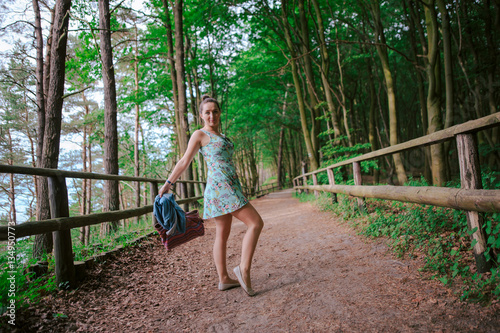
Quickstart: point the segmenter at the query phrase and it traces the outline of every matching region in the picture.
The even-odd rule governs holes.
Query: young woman
[[[188,167],[197,152],[201,151],[207,164],[208,170],[207,183],[204,195],[204,219],[214,218],[216,226],[216,235],[213,250],[214,259],[219,279],[219,290],[226,290],[240,285],[248,295],[252,296],[256,293],[252,289],[250,274],[252,260],[260,233],[263,227],[263,222],[261,217],[242,192],[240,183],[237,177],[236,170],[231,159],[234,151],[234,145],[227,137],[219,132],[219,127],[221,111],[217,100],[205,95],[200,106],[200,116],[204,122],[204,127],[194,132],[189,141],[187,149],[184,155],[177,163],[171,174],[159,192],[160,197],[169,191],[172,185]],[[233,269],[238,280],[231,279],[228,274],[226,263],[227,242],[230,232],[233,215],[247,225],[247,230],[242,243],[242,250],[240,264]]]

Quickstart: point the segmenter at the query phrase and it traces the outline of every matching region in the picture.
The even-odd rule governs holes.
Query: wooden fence
[[[366,197],[447,207],[466,211],[468,225],[474,245],[473,250],[479,272],[487,272],[491,267],[491,263],[485,260],[485,253],[487,246],[483,225],[483,218],[479,212],[500,212],[500,190],[483,190],[479,162],[476,135],[478,131],[500,126],[500,112],[475,120],[474,120],[412,140],[365,154],[348,160],[333,164],[327,167],[303,174],[293,180],[294,188],[298,190],[313,190],[316,195],[319,190],[334,193],[333,202],[337,201],[336,194],[340,193],[357,197],[358,205],[361,211],[365,211],[366,204],[364,200]],[[452,139],[456,140],[460,168],[461,188],[394,186],[362,186],[360,162],[416,148],[439,143]],[[334,168],[352,165],[355,185],[335,185]],[[329,185],[318,185],[318,173],[327,172]],[[313,185],[307,185],[308,177],[312,177]]]
[[[58,286],[64,285],[75,288],[76,284],[71,233],[72,228],[94,225],[112,221],[139,216],[153,212],[153,204],[137,208],[69,217],[69,210],[66,178],[105,180],[150,182],[151,203],[158,194],[158,183],[163,183],[166,179],[159,179],[83,172],[79,172],[19,166],[0,165],[0,173],[22,174],[48,177],[50,209],[51,213],[51,219],[42,221],[26,222],[13,227],[7,226],[0,226],[0,241],[28,236],[53,232],[55,269],[56,275],[56,281]],[[204,197],[200,196],[175,200],[179,204],[188,204]],[[206,182],[178,180],[183,187],[188,183],[200,183],[204,185]]]
[[[279,187],[277,183],[273,183],[273,184],[262,186],[263,187],[258,186],[257,190],[255,191],[253,195],[258,198],[262,196],[270,193],[276,191],[274,190],[279,190],[284,189]],[[243,191],[244,191],[246,196],[249,197],[251,196],[251,192],[250,188],[246,187],[243,187]]]

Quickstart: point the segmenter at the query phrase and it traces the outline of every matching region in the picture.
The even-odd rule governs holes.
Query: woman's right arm
[[[177,163],[174,168],[172,172],[165,183],[159,191],[160,198],[164,193],[168,193],[172,185],[181,175],[188,167],[191,162],[196,154],[199,150],[201,146],[201,141],[203,137],[203,132],[199,131],[195,131],[188,142],[188,146],[185,153],[181,159]]]

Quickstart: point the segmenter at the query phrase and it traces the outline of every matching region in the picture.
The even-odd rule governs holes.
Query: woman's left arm
[[[164,193],[168,193],[172,185],[181,175],[188,167],[191,162],[196,154],[199,150],[201,146],[201,141],[203,133],[199,131],[195,131],[188,142],[188,146],[185,153],[181,159],[177,163],[174,168],[172,172],[165,183],[159,191],[160,198]]]

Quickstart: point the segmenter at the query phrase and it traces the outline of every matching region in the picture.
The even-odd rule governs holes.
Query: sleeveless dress
[[[241,187],[232,158],[234,151],[234,145],[225,135],[219,136],[204,130],[200,130],[210,137],[210,142],[206,145],[200,148],[200,150],[207,164],[208,171],[206,188],[204,194],[204,219],[216,217],[233,212],[246,205],[249,201],[243,194]]]

